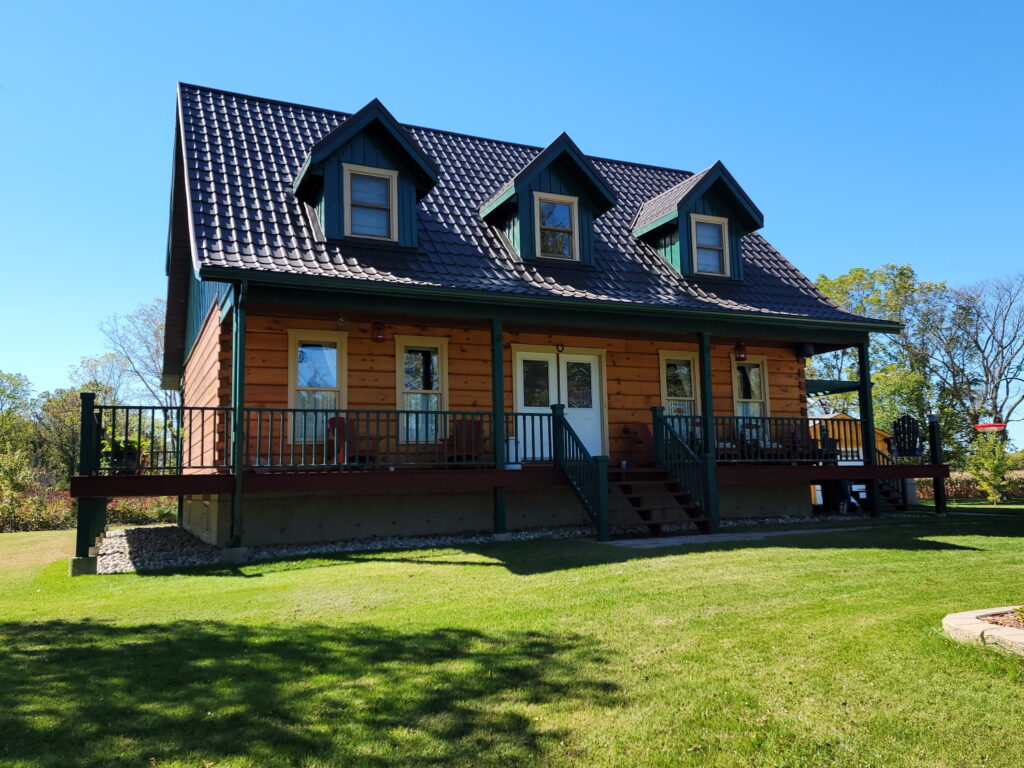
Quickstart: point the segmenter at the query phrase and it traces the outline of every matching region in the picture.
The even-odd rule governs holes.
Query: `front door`
[[[534,455],[538,449],[538,438],[546,444],[547,438],[546,428],[542,433],[531,414],[551,414],[551,404],[560,403],[565,404],[565,413],[567,420],[591,455],[601,455],[603,445],[603,418],[600,387],[600,357],[595,355],[529,351],[516,354],[515,372],[517,385],[516,411],[522,414],[515,424],[517,451],[524,460],[550,458],[546,455]]]

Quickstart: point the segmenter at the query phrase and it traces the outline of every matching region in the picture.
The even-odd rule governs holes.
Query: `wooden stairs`
[[[609,489],[609,520],[612,528],[646,526],[652,536],[663,535],[665,526],[694,524],[701,533],[710,533],[710,522],[699,505],[693,503],[690,495],[684,487],[674,480],[666,469],[656,466],[652,467],[629,468],[608,467]]]

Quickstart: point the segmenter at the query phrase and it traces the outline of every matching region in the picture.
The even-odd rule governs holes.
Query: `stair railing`
[[[893,494],[898,505],[905,505],[907,502],[903,481],[901,478],[884,477],[879,479],[879,486]],[[878,466],[893,466],[898,463],[893,456],[883,451],[876,448],[876,462]]]
[[[564,473],[571,486],[596,526],[599,541],[608,541],[610,537],[608,506],[608,456],[591,456],[586,448],[565,417],[565,404],[553,404],[552,409],[552,443],[554,464]]]
[[[673,424],[671,418],[665,416],[663,406],[652,407],[653,432],[655,459],[657,464],[665,468],[673,479],[689,494],[692,501],[699,506],[702,512],[706,511],[707,488],[704,461],[690,446]]]

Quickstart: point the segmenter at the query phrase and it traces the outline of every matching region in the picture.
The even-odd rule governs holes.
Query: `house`
[[[183,391],[184,407],[173,411],[83,402],[82,470],[71,486],[80,503],[80,556],[102,529],[106,497],[167,492],[181,497],[181,524],[207,541],[225,546],[580,524],[593,525],[602,539],[619,529],[657,532],[673,524],[714,531],[722,517],[809,513],[808,485],[845,479],[876,485],[884,476],[941,476],[942,465],[880,467],[873,451],[844,467],[807,417],[804,363],[812,355],[850,346],[860,351],[861,381],[832,383],[860,391],[862,418],[846,425],[861,435],[873,435],[867,364],[869,334],[898,332],[898,325],[851,314],[835,306],[760,235],[763,213],[720,161],[698,173],[588,156],[564,133],[542,148],[402,124],[377,100],[350,114],[181,84],[178,91],[167,272],[165,387]]]

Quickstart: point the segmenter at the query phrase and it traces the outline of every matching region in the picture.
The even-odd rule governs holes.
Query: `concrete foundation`
[[[798,517],[810,516],[812,512],[811,500],[808,486],[802,485],[770,485],[724,486],[719,488],[720,517],[726,518],[777,517],[785,516]]]
[[[293,494],[248,494],[243,500],[241,545],[248,546],[281,543],[311,543],[372,537],[493,532],[493,498],[491,490],[478,492],[433,494],[342,495],[327,493]],[[506,528],[514,530],[552,526],[590,525],[590,521],[572,490],[566,487],[531,491],[507,491]],[[183,527],[208,543],[223,546],[229,539],[231,499],[229,495],[186,497],[183,504]]]

